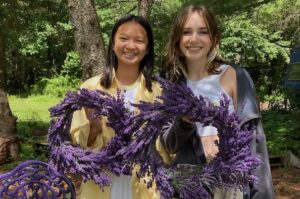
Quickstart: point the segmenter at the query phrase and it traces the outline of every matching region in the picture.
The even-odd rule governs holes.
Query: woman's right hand
[[[99,117],[93,118],[94,111],[93,109],[85,108],[85,112],[87,117],[90,122],[90,133],[87,141],[87,145],[88,147],[92,146],[96,139],[98,135],[98,134],[102,134],[102,121],[101,117]]]

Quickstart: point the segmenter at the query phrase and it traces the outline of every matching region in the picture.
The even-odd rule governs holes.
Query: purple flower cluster
[[[216,127],[218,131],[219,140],[216,144],[219,150],[214,159],[204,167],[201,173],[187,178],[176,188],[181,198],[189,199],[196,198],[210,198],[209,190],[213,190],[218,187],[232,188],[239,189],[243,191],[249,183],[255,183],[258,181],[253,171],[259,166],[260,162],[256,155],[251,154],[250,145],[253,138],[253,130],[245,130],[240,127],[240,120],[235,113],[230,113],[228,108],[229,104],[229,100],[224,93],[219,105],[215,105],[209,102],[209,100],[203,97],[196,97],[185,83],[173,84],[167,81],[157,78],[165,92],[154,103],[144,102],[135,105],[140,110],[139,114],[133,117],[133,122],[130,126],[126,128],[126,132],[132,132],[133,139],[130,140],[128,145],[119,152],[128,160],[129,165],[140,164],[141,168],[137,174],[141,177],[147,175],[151,175],[156,182],[157,188],[160,192],[162,198],[171,198],[175,192],[174,187],[176,180],[166,173],[172,173],[173,168],[166,172],[161,158],[155,148],[155,142],[159,137],[162,132],[162,127],[173,121],[176,116],[181,116],[189,115],[191,120],[195,122],[200,122],[206,125],[211,125]],[[151,186],[151,179],[149,183]]]
[[[48,135],[49,148],[50,154],[49,158],[51,163],[55,166],[58,171],[63,172],[78,173],[82,176],[84,180],[93,180],[102,188],[111,184],[110,176],[107,173],[108,170],[118,175],[122,173],[126,174],[130,174],[124,165],[123,160],[125,159],[115,154],[126,144],[126,140],[129,140],[128,136],[124,134],[117,134],[110,142],[107,147],[102,150],[94,152],[88,149],[84,149],[78,145],[71,144],[70,129],[73,112],[84,107],[95,110],[93,117],[104,116],[108,116],[110,122],[107,124],[117,129],[120,133],[126,125],[126,118],[130,118],[131,112],[126,111],[123,99],[119,91],[117,97],[113,97],[106,93],[101,91],[93,91],[85,89],[79,89],[78,93],[70,91],[67,93],[65,99],[59,104],[51,108],[50,109],[52,119]]]
[[[91,179],[101,187],[110,185],[111,180],[106,171],[111,171],[117,175],[122,174],[129,175],[138,164],[139,168],[136,174],[139,178],[149,176],[150,180],[146,182],[148,187],[152,187],[154,180],[163,199],[172,198],[177,191],[180,197],[185,199],[202,198],[210,198],[212,190],[218,187],[233,188],[244,190],[248,184],[258,182],[253,172],[260,164],[259,159],[250,153],[250,144],[253,139],[253,131],[240,128],[240,121],[237,115],[228,111],[229,100],[224,94],[218,106],[211,103],[206,98],[194,96],[191,90],[184,83],[176,84],[157,78],[163,89],[163,94],[154,103],[142,102],[132,105],[140,109],[139,114],[135,115],[127,110],[124,105],[124,101],[120,93],[115,98],[102,91],[92,91],[80,88],[78,93],[68,92],[64,101],[50,109],[52,120],[49,132],[50,160],[60,172],[78,173],[86,180]],[[218,129],[219,140],[217,144],[219,151],[211,162],[197,172],[179,172],[176,168],[165,165],[155,146],[156,141],[162,133],[162,128],[172,122],[177,115],[181,116],[189,115],[191,120],[214,126]],[[93,117],[104,116],[108,118],[108,125],[115,130],[116,134],[110,141],[107,147],[99,151],[92,151],[84,149],[77,145],[72,145],[69,131],[73,112],[84,107],[95,110]],[[185,177],[182,173],[186,173]]]

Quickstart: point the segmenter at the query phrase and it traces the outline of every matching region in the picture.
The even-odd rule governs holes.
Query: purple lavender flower
[[[183,82],[176,85],[158,78],[157,80],[161,85],[164,91],[163,95],[157,98],[156,102],[142,102],[132,105],[139,109],[140,113],[136,115],[125,109],[124,101],[120,93],[115,98],[102,91],[90,91],[86,89],[80,89],[78,93],[68,92],[64,101],[49,110],[53,118],[49,131],[50,161],[56,166],[59,171],[65,172],[80,173],[84,180],[92,179],[102,188],[110,184],[111,180],[105,171],[109,170],[117,175],[121,174],[130,175],[135,166],[139,165],[138,177],[151,176],[150,180],[146,182],[148,187],[152,187],[154,179],[162,198],[172,198],[177,190],[180,197],[187,199],[211,197],[211,191],[218,187],[233,188],[244,190],[248,183],[258,182],[254,171],[260,164],[259,159],[250,153],[250,144],[253,139],[253,131],[243,129],[239,126],[240,121],[237,115],[228,111],[229,100],[224,94],[219,106],[214,106],[207,98],[194,96],[191,90]],[[176,170],[165,165],[155,148],[155,142],[162,133],[162,127],[171,122],[177,115],[190,115],[193,122],[201,122],[205,125],[214,125],[218,130],[219,140],[216,144],[220,150],[214,159],[197,173],[183,178],[181,174],[176,176]],[[107,116],[109,126],[115,130],[116,134],[110,141],[107,147],[99,151],[93,152],[71,144],[69,131],[73,112],[83,107],[91,108],[95,110],[93,117]]]
[[[126,110],[124,105],[124,101],[119,91],[117,97],[113,97],[106,93],[101,91],[93,91],[85,89],[79,89],[78,93],[69,91],[66,95],[66,98],[59,104],[51,108],[50,109],[52,120],[48,134],[48,138],[50,154],[49,161],[56,167],[58,171],[62,172],[79,173],[83,178],[83,180],[93,180],[102,188],[111,184],[111,180],[106,171],[109,170],[118,175],[122,173],[130,174],[122,157],[116,155],[117,151],[127,144],[129,137],[124,134],[118,134],[112,138],[107,147],[99,151],[94,152],[87,149],[83,149],[78,145],[72,145],[69,131],[73,112],[84,107],[90,108],[95,110],[93,117],[97,117],[101,115],[110,117],[108,125],[112,126],[117,132],[123,132],[123,130],[127,125],[126,118],[130,118],[131,113]]]
[[[124,156],[128,161],[130,165],[138,164],[143,165],[138,173],[140,177],[152,174],[151,176],[156,180],[158,190],[160,191],[163,198],[170,198],[175,192],[174,187],[182,198],[188,199],[197,198],[210,198],[209,191],[221,186],[225,188],[235,188],[243,191],[249,183],[255,183],[257,180],[253,171],[259,166],[260,162],[258,158],[251,153],[250,144],[253,139],[253,131],[241,129],[239,117],[234,113],[228,113],[229,100],[225,94],[220,101],[220,106],[216,106],[207,99],[201,96],[199,97],[194,96],[192,92],[183,82],[176,85],[159,78],[157,80],[162,86],[164,93],[153,103],[147,102],[143,102],[133,105],[140,109],[140,114],[133,117],[134,123],[127,127],[125,132],[130,132],[134,138],[130,140],[128,145],[120,151],[118,153]],[[175,186],[174,181],[179,181],[163,173],[165,166],[155,148],[154,144],[156,140],[162,132],[162,127],[173,121],[174,117],[179,115],[190,115],[192,121],[202,122],[205,125],[214,125],[218,130],[219,141],[216,144],[220,150],[214,159],[204,167],[201,173],[185,179],[181,185]],[[172,173],[172,169],[166,173]]]

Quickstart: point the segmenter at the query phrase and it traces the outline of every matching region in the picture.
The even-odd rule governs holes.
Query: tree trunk
[[[0,89],[5,89],[6,87],[6,64],[5,47],[5,37],[4,33],[0,30]]]
[[[100,73],[100,69],[105,65],[106,61],[106,53],[103,39],[100,27],[98,18],[96,12],[94,0],[68,0],[68,6],[70,14],[74,29],[75,45],[75,49],[79,52],[82,68],[83,66],[82,75],[82,79],[84,80],[96,75]]]
[[[145,17],[143,18],[149,19],[150,14],[151,0],[138,0],[138,15]]]
[[[16,117],[12,115],[9,105],[7,97],[4,91],[5,90],[0,89],[0,141],[0,163],[6,162],[9,158],[13,158],[14,160],[18,159],[19,149],[19,145],[16,138],[16,122],[17,118]]]

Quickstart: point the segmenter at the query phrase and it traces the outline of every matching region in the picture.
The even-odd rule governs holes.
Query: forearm
[[[87,141],[87,147],[91,147],[95,141],[99,133],[101,133],[101,122],[99,118],[95,118],[95,119],[90,120],[90,131]]]
[[[86,108],[85,107],[85,112],[87,117],[90,122],[90,130],[87,141],[87,147],[91,147],[94,143],[98,135],[102,133],[102,127],[101,118],[98,117],[94,118],[94,110]]]

